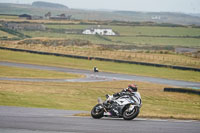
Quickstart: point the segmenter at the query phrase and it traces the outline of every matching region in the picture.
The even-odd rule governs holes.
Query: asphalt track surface
[[[130,121],[126,121],[122,119],[110,118],[94,119],[90,117],[77,117],[72,115],[79,113],[83,113],[86,111],[80,111],[58,110],[54,109],[32,108],[18,107],[0,106],[0,133],[135,133],[177,133],[199,133],[200,129],[200,121],[190,120],[171,120],[151,119],[147,119],[137,118]]]
[[[0,80],[6,80],[25,81],[31,81],[36,82],[40,81],[53,82],[95,82],[104,81],[123,80],[127,80],[136,81],[149,82],[161,84],[164,84],[172,86],[185,87],[192,88],[196,88],[200,89],[200,82],[192,82],[177,80],[172,80],[161,78],[157,78],[142,76],[131,75],[125,74],[119,74],[115,73],[103,72],[94,73],[93,71],[78,69],[67,68],[50,66],[46,66],[29,64],[18,63],[8,62],[0,62],[0,65],[5,66],[9,66],[18,67],[35,69],[46,70],[56,71],[70,73],[82,74],[86,76],[85,78],[75,79],[43,79],[31,78],[7,78],[1,77]]]

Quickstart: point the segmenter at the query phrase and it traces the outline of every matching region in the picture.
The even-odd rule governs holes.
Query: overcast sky
[[[101,9],[120,10],[141,11],[145,11],[166,12],[164,11],[170,12],[174,12],[193,13],[200,13],[200,0],[0,0],[1,3],[11,3],[30,4],[34,1],[40,1],[55,2],[66,5],[67,6],[70,8],[92,9]]]

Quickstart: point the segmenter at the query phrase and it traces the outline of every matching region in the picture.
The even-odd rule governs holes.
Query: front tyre
[[[95,105],[91,111],[91,116],[96,119],[98,119],[102,118],[104,113],[104,108],[103,110],[102,104],[98,104],[96,105]]]
[[[137,117],[139,113],[140,109],[139,111],[139,107],[134,107],[134,108],[131,112],[128,107],[127,109],[126,109],[123,114],[123,119],[126,120],[131,120]]]

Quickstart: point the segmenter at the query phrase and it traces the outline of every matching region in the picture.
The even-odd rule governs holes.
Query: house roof
[[[19,15],[19,17],[31,17],[31,15],[25,14],[21,14],[23,15]]]

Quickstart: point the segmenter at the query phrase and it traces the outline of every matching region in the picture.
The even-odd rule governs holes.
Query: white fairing
[[[137,105],[141,105],[142,104],[141,101],[141,96],[139,92],[134,92],[134,95],[131,97],[135,100],[130,99],[129,96],[125,95],[113,101],[117,102],[120,106],[122,105],[126,105],[132,103],[136,103]],[[112,97],[113,99],[113,96],[109,96],[108,100],[109,99]]]
[[[141,101],[141,96],[139,92],[134,92],[135,96],[133,96],[133,99],[138,103],[136,104],[140,104],[138,105],[142,104]]]
[[[116,100],[114,101],[116,102],[120,105],[125,105],[130,103],[130,100],[127,99],[129,98],[121,97]]]

